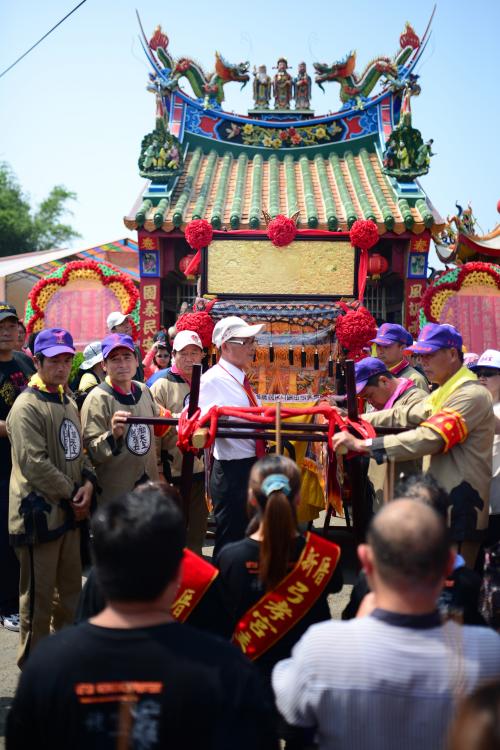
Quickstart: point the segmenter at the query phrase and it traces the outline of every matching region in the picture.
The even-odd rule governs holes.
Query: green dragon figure
[[[371,61],[360,76],[355,72],[356,58],[356,52],[351,52],[342,60],[329,65],[322,63],[312,63],[316,71],[315,81],[324,92],[323,83],[334,81],[340,83],[340,99],[345,104],[352,100],[359,101],[368,97],[381,77],[396,80],[398,76],[398,67],[403,65],[409,58],[414,50],[420,46],[420,40],[408,22],[400,39],[400,50],[392,59],[387,57],[378,57]]]
[[[173,91],[178,88],[180,79],[184,77],[188,80],[196,97],[203,99],[206,107],[215,102],[220,106],[224,100],[224,92],[223,87],[229,82],[242,82],[242,89],[250,79],[249,72],[250,65],[249,61],[236,64],[232,64],[225,60],[219,52],[215,52],[215,69],[213,73],[207,75],[201,66],[189,58],[183,57],[176,60],[171,56],[168,50],[168,38],[158,25],[153,36],[149,42],[150,49],[155,51],[160,61],[168,74],[168,79],[162,83],[166,91]]]

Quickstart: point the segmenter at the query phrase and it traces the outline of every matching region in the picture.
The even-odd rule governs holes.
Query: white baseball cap
[[[248,338],[256,336],[262,329],[265,324],[249,324],[241,318],[236,316],[230,316],[219,321],[216,325],[213,331],[212,338],[213,343],[220,349],[223,343],[233,338]]]
[[[481,355],[477,361],[473,366],[469,366],[470,369],[474,371],[483,367],[488,368],[496,369],[500,370],[500,351],[492,349],[486,349]]]
[[[80,365],[80,369],[85,370],[89,370],[96,364],[103,361],[102,346],[100,341],[93,341],[87,345],[83,351],[84,359]]]
[[[123,323],[129,316],[118,311],[112,311],[108,316],[106,321],[108,330],[112,331],[114,327]]]
[[[180,351],[189,345],[194,345],[198,347],[203,350],[203,346],[201,340],[199,336],[196,332],[189,330],[184,330],[176,334],[174,339],[172,347],[173,351],[178,352]]]

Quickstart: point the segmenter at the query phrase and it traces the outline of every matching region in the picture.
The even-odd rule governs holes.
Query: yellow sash
[[[462,366],[449,380],[429,395],[426,402],[431,410],[431,414],[435,414],[440,411],[443,405],[456,389],[466,382],[477,380],[477,376],[466,367]]]
[[[249,659],[255,660],[273,646],[294,626],[302,619],[320,597],[331,578],[340,558],[340,547],[315,534],[307,533],[305,546],[299,559],[290,573],[280,582],[276,588],[268,592],[251,608],[245,613],[236,626],[232,639]]]

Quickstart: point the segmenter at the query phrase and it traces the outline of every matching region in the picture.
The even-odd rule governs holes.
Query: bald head
[[[397,588],[434,586],[446,573],[450,550],[447,528],[444,521],[432,507],[411,499],[400,499],[389,503],[374,517],[367,535],[367,540],[373,552],[374,565],[381,579],[388,585]]]

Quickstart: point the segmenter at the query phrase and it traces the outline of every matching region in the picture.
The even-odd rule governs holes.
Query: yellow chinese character
[[[408,332],[415,336],[418,334],[419,328],[417,321],[415,321],[408,325],[407,324],[407,328]]]
[[[154,343],[153,338],[154,337],[148,336],[150,337],[143,338],[142,341],[142,345],[144,349],[144,350],[149,351]]]
[[[312,548],[308,553],[306,558],[301,562],[300,566],[302,570],[306,571],[306,576],[309,576],[312,571],[318,563],[319,553]]]
[[[153,333],[157,332],[156,331],[156,323],[154,319],[149,319],[144,321],[143,325],[143,329],[142,329],[144,334]]]
[[[293,596],[288,596],[287,599],[290,603],[296,604],[301,603],[304,599],[303,594],[309,591],[308,586],[299,581],[299,582],[288,587],[288,592]]]
[[[246,653],[248,645],[251,643],[251,636],[247,631],[243,631],[238,633],[234,636],[235,641],[237,641],[243,653]]]
[[[422,284],[415,284],[411,286],[409,294],[409,298],[420,298],[422,295]]]
[[[419,303],[415,302],[411,302],[409,305],[409,315],[413,317],[415,317],[419,314],[419,310],[420,308]]]
[[[195,589],[186,589],[177,599],[174,603],[172,607],[172,612],[173,616],[177,618],[181,615],[185,608],[190,606],[193,597],[195,593]]]
[[[268,629],[275,633],[277,632],[276,628],[272,625],[269,618],[265,616],[262,616],[258,610],[254,610],[251,615],[255,618],[250,624],[250,630],[259,638],[263,638]]]
[[[144,307],[144,311],[143,311],[145,316],[150,317],[156,316],[158,313],[158,309],[156,305],[151,301],[147,301]]]
[[[141,249],[150,250],[156,249],[156,243],[153,239],[149,237],[144,237],[146,238],[142,238],[141,245]]]
[[[267,604],[263,607],[268,610],[270,614],[270,619],[273,621],[279,620],[283,620],[287,617],[292,617],[292,610],[286,600],[281,601],[272,601]]]
[[[428,247],[428,240],[426,239],[415,239],[412,244],[412,250],[418,252],[423,252],[427,251]]]
[[[332,559],[328,557],[323,557],[314,576],[314,580],[315,584],[319,586],[324,578],[330,571]]]
[[[149,285],[145,285],[142,290],[142,293],[144,300],[156,300],[157,296],[157,287],[153,283]]]

